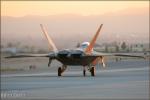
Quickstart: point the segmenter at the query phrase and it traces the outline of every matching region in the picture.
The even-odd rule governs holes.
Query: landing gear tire
[[[83,76],[86,76],[86,70],[83,70]]]
[[[90,71],[91,72],[91,76],[95,76],[95,68],[93,66]]]
[[[60,66],[58,69],[58,76],[61,76],[62,70]]]

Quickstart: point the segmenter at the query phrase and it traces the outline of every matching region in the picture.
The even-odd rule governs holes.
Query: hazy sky
[[[19,17],[29,15],[38,15],[43,16],[61,14],[65,14],[67,13],[72,14],[89,15],[98,15],[102,14],[115,12],[121,10],[128,8],[132,8],[147,7],[149,6],[149,1],[2,1],[1,4],[1,15],[4,16],[8,16]]]
[[[2,19],[1,23],[2,35],[2,41],[7,43],[8,42],[20,41],[23,43],[34,45],[43,45],[45,39],[41,33],[39,25],[41,22],[45,26],[48,32],[52,37],[55,43],[60,47],[68,47],[76,45],[77,42],[90,41],[91,37],[95,32],[98,26],[102,23],[104,24],[101,35],[97,41],[98,43],[116,41],[126,41],[135,43],[136,42],[141,43],[149,41],[149,1],[1,1],[1,11]],[[12,17],[6,17],[10,15]],[[29,41],[30,38],[33,41]],[[34,15],[36,16],[29,16]]]

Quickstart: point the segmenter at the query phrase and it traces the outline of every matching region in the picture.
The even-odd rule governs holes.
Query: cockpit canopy
[[[90,43],[88,42],[83,42],[80,47],[80,48],[85,49],[89,46]]]

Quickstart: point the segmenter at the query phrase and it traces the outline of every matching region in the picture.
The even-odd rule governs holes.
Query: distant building
[[[131,51],[135,52],[139,52],[148,51],[149,50],[149,46],[146,44],[133,44],[135,45],[131,45]]]
[[[110,44],[104,44],[97,46],[93,49],[100,52],[116,52],[116,45]]]
[[[116,46],[114,45],[110,45],[107,47],[108,51],[109,52],[116,52]]]
[[[8,53],[15,54],[17,51],[18,50],[14,47],[9,47],[7,48],[2,48],[1,51],[3,53]]]
[[[123,49],[121,46],[121,44],[115,43],[111,43],[109,44],[100,44],[102,45],[97,44],[94,48],[94,50],[101,52],[149,52],[150,50],[149,44],[134,44],[130,45],[128,44],[127,43],[126,48]]]
[[[99,46],[95,46],[94,49],[95,50],[100,52],[104,52],[105,50],[105,45],[97,45]]]

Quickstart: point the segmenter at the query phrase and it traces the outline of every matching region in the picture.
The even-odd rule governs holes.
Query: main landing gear
[[[95,76],[95,67],[89,67],[88,69],[91,74],[91,76]],[[86,76],[86,69],[84,65],[83,70],[83,76]]]
[[[67,68],[66,64],[65,66],[64,64],[63,66],[58,68],[58,76],[62,76],[62,74]]]
[[[65,66],[64,64],[63,66],[58,68],[58,76],[62,76],[62,74],[67,68],[66,64]],[[88,67],[88,70],[91,74],[91,76],[95,76],[95,67]],[[86,67],[84,65],[83,70],[83,76],[86,76]]]
[[[95,76],[95,67],[91,67],[90,72],[91,72],[91,76]]]

